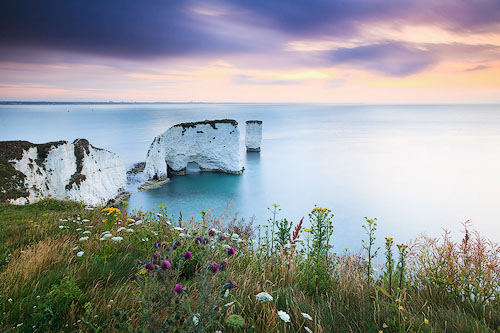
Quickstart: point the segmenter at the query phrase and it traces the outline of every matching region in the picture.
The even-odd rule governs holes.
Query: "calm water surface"
[[[255,224],[265,224],[270,215],[265,209],[275,203],[282,205],[282,215],[296,222],[317,204],[332,209],[335,214],[335,247],[339,251],[347,247],[358,251],[363,232],[361,225],[365,216],[379,218],[378,239],[392,235],[397,242],[407,241],[422,232],[438,236],[444,227],[460,235],[461,222],[471,219],[476,229],[496,241],[500,241],[500,106],[431,106],[401,106],[234,104],[180,105],[39,105],[0,106],[0,140],[28,140],[36,143],[85,137],[94,145],[117,153],[127,166],[144,159],[153,138],[176,123],[209,119],[233,118],[239,122],[243,139],[245,119],[259,119],[265,121],[261,153],[244,153],[246,171],[240,176],[197,172],[194,167],[189,175],[174,177],[171,182],[160,188],[138,193],[132,183],[131,209],[149,209],[161,204],[167,205],[170,213],[177,216],[181,209],[184,216],[199,216],[200,210],[213,210],[216,215],[223,214],[229,201],[231,214],[237,213],[247,219],[255,215]]]

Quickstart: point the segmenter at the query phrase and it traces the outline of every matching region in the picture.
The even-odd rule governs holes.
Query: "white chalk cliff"
[[[261,150],[262,132],[262,121],[256,120],[250,120],[246,122],[246,131],[245,142],[247,151],[255,151],[259,152]]]
[[[71,143],[64,141],[52,142],[44,144],[35,144],[25,141],[12,141],[0,142],[0,166],[7,171],[5,178],[0,181],[0,201],[7,201],[14,204],[24,204],[36,202],[44,198],[67,199],[83,202],[90,205],[104,205],[125,193],[126,183],[126,174],[124,166],[117,155],[111,152],[94,147],[86,139],[78,139]]]
[[[146,178],[158,180],[166,178],[169,172],[180,174],[185,172],[187,164],[191,162],[196,162],[202,171],[211,171],[240,174],[243,169],[240,148],[240,135],[237,121],[225,119],[221,120],[205,121],[175,125],[156,137],[153,141],[147,153],[145,171]]]

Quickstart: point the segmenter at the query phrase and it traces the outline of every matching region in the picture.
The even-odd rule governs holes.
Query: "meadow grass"
[[[202,211],[198,219],[185,220],[168,215],[164,205],[153,211],[126,213],[126,202],[115,208],[102,209],[73,202],[46,200],[25,206],[0,205],[0,212],[0,321],[0,332],[216,332],[495,332],[500,330],[500,247],[484,238],[466,223],[463,240],[456,242],[446,233],[438,238],[422,236],[409,244],[398,244],[387,236],[384,250],[375,249],[376,228],[376,219],[366,219],[366,236],[360,253],[333,253],[331,239],[334,228],[333,212],[316,206],[308,216],[312,228],[302,228],[302,221],[295,225],[273,214],[265,233],[257,233],[250,223],[235,218],[231,220]],[[386,258],[379,271],[373,270],[376,255]],[[279,210],[277,204],[270,212]]]

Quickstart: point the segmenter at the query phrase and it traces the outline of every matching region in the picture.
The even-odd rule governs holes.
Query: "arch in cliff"
[[[165,179],[170,174],[185,174],[188,163],[195,163],[199,166],[201,171],[207,171],[240,174],[243,170],[240,148],[240,135],[237,121],[229,119],[209,120],[174,125],[163,133],[155,137],[147,153],[145,171],[146,178],[157,180]]]

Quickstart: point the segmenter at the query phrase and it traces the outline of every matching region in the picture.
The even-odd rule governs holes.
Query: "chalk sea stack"
[[[261,152],[262,130],[262,121],[258,120],[250,120],[246,122],[246,133],[245,140],[246,148],[248,152]]]
[[[221,120],[207,120],[198,122],[182,123],[173,126],[161,134],[155,137],[147,153],[145,171],[146,179],[162,181],[167,178],[168,174],[185,174],[188,163],[194,162],[198,165],[201,171],[208,171],[235,174],[241,174],[243,170],[242,160],[240,150],[240,135],[237,121],[229,119]]]
[[[124,166],[117,155],[106,150],[94,147],[86,139],[78,139],[73,142],[59,141],[40,144],[36,144],[26,141],[0,141],[0,201],[15,204],[29,204],[48,197],[62,200],[67,199],[78,201],[91,205],[105,205],[114,200],[126,195],[126,174]]]

